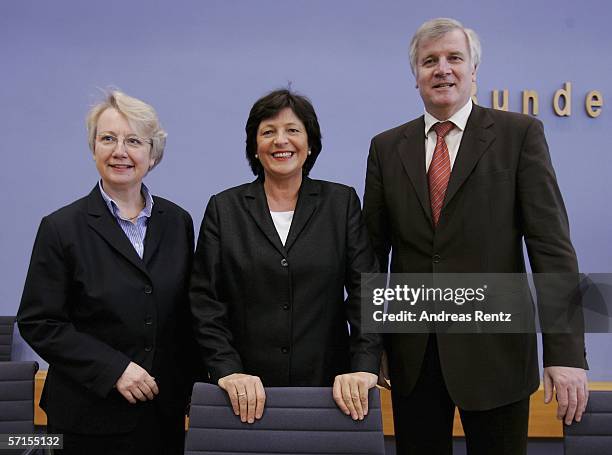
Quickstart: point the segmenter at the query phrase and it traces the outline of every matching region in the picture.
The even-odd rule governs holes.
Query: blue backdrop
[[[491,90],[508,88],[510,110],[521,111],[522,89],[537,90],[552,157],[569,212],[573,239],[583,272],[612,272],[610,237],[612,214],[607,188],[612,168],[612,124],[608,104],[597,119],[586,116],[583,97],[591,90],[601,90],[605,100],[611,95],[612,43],[608,34],[612,5],[602,0],[544,2],[530,0],[437,2],[435,12],[430,4],[404,1],[305,0],[131,1],[107,0],[103,2],[10,0],[0,3],[0,50],[3,82],[0,86],[0,113],[2,164],[0,168],[0,206],[3,212],[0,239],[0,314],[16,313],[39,218],[87,193],[98,178],[86,141],[84,118],[89,106],[101,98],[99,89],[114,86],[155,106],[169,135],[165,159],[145,180],[153,192],[175,201],[190,211],[198,228],[206,201],[213,193],[252,179],[244,155],[244,126],[251,103],[269,90],[288,85],[313,99],[323,129],[323,150],[311,176],[354,185],[362,195],[369,139],[377,133],[420,115],[423,109],[408,64],[408,43],[413,32],[423,21],[442,14],[456,18],[479,33],[483,44],[483,59],[478,76],[478,103],[491,107]],[[611,335],[589,335],[590,380],[612,380]],[[553,93],[568,81],[572,82],[572,112],[570,117],[557,117],[552,110]],[[37,358],[18,337],[14,352],[16,359]]]

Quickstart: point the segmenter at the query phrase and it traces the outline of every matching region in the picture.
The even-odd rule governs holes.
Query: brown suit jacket
[[[438,226],[433,229],[425,164],[424,121],[422,117],[373,137],[369,154],[364,201],[364,216],[382,270],[387,271],[389,252],[391,252],[390,272],[414,273],[520,273],[525,271],[522,241],[526,244],[533,272],[577,272],[577,260],[570,240],[568,220],[551,162],[541,122],[528,116],[474,106],[464,132],[447,191]],[[490,409],[525,398],[539,386],[536,334],[479,334],[441,335],[437,336],[443,374],[451,397],[460,407],[470,410]],[[412,390],[418,376],[428,334],[390,334],[384,338],[390,361],[392,385],[400,393],[406,395]],[[573,335],[544,335],[544,365],[586,366],[583,333]]]

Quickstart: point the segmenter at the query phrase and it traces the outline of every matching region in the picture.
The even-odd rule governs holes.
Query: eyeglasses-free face
[[[416,76],[417,86],[427,111],[439,120],[445,120],[449,118],[466,104],[471,95],[472,85],[476,80],[476,70],[471,61],[468,41],[465,33],[458,29],[447,33],[439,38],[423,42],[418,46]]]
[[[120,191],[135,187],[139,189],[143,179],[154,164],[154,159],[151,158],[151,139],[138,136],[132,128],[127,118],[115,109],[109,108],[102,113],[98,119],[96,140],[93,155],[97,169],[102,179],[105,190]]]
[[[304,124],[296,115],[291,108],[287,107],[282,110],[274,117],[262,121],[258,127],[257,140],[257,156],[264,169],[266,178],[283,179],[294,177],[301,178],[303,166],[308,156],[308,138]]]

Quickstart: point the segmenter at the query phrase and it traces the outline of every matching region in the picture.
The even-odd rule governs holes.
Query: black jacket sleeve
[[[208,370],[211,380],[215,383],[221,378],[230,374],[243,372],[242,362],[236,349],[232,346],[233,336],[229,326],[228,315],[228,305],[220,294],[221,266],[221,239],[215,195],[208,203],[201,226],[194,258],[190,289],[190,301],[196,339],[199,345],[203,360]]]
[[[69,251],[65,250],[62,244],[61,234],[50,217],[44,217],[37,233],[17,319],[21,335],[38,354],[60,372],[102,397],[107,395],[130,362],[129,358],[91,335],[79,331],[71,321],[67,309],[72,286],[71,275],[72,260]]]

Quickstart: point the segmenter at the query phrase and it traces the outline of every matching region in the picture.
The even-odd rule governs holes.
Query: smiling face
[[[434,40],[425,41],[419,44],[417,51],[416,73],[417,87],[428,112],[440,120],[446,120],[464,106],[470,97],[473,83],[476,79],[476,71],[471,61],[467,38],[462,30],[455,29]]]
[[[105,191],[114,190],[121,191],[135,187],[139,189],[143,178],[154,164],[154,159],[151,158],[151,144],[141,140],[131,126],[126,117],[115,109],[109,108],[100,115],[97,122],[95,146],[93,154],[97,169],[102,179]],[[113,142],[113,137],[119,139]]]
[[[257,156],[264,170],[266,179],[274,179],[301,178],[303,165],[308,155],[308,136],[304,125],[291,108],[284,108],[274,117],[261,121],[257,133]]]

